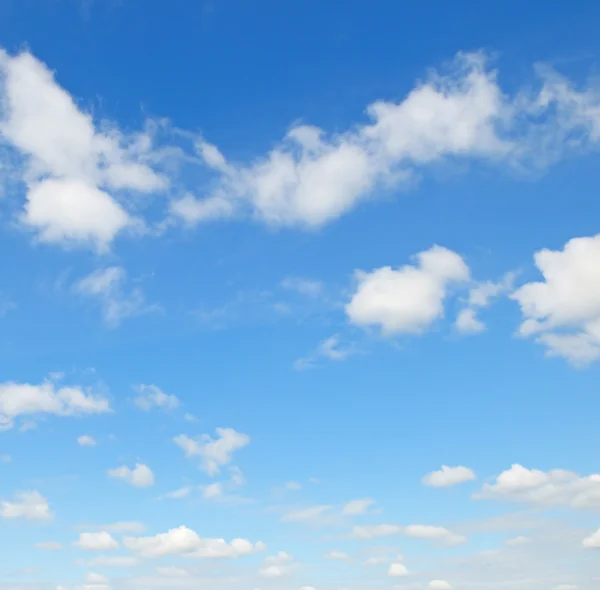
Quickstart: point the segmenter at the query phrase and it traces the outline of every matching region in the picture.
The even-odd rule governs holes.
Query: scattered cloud
[[[469,280],[469,270],[463,259],[455,252],[439,246],[435,246],[416,255],[416,266],[407,265],[397,269],[382,267],[369,272],[356,271],[356,289],[345,309],[351,323],[364,327],[378,327],[386,337],[401,334],[419,334],[430,328],[433,323],[444,315],[444,302],[452,286],[462,284]]]
[[[451,487],[466,482],[476,480],[476,475],[472,470],[464,466],[448,467],[450,466],[443,465],[439,471],[434,471],[423,477],[422,481],[425,485],[438,488],[445,487]]]
[[[160,306],[147,304],[142,290],[137,287],[133,289],[128,293],[124,290],[127,274],[123,268],[114,266],[94,271],[76,283],[74,287],[75,292],[83,296],[97,300],[101,305],[104,321],[109,328],[117,328],[125,319],[158,311]]]
[[[252,543],[245,539],[235,539],[228,543],[223,539],[203,539],[194,531],[184,526],[180,526],[163,533],[147,537],[125,537],[122,542],[127,548],[145,558],[153,558],[177,554],[192,558],[235,558],[264,550],[265,546],[262,542]]]
[[[404,534],[413,538],[423,539],[437,541],[441,544],[447,546],[453,546],[466,543],[466,538],[462,536],[453,533],[444,527],[424,525],[410,525],[404,528]]]
[[[0,383],[0,430],[6,430],[13,427],[15,419],[22,416],[32,416],[46,414],[61,416],[77,416],[106,413],[111,411],[109,401],[103,397],[84,392],[82,388],[76,386],[68,387],[57,387],[53,382],[49,381],[39,385],[9,382]]]
[[[315,506],[299,510],[288,512],[281,517],[281,522],[296,522],[313,523],[321,518],[324,514],[330,512],[333,506],[328,505],[322,505],[320,506]]]
[[[51,510],[47,499],[36,491],[25,491],[16,493],[13,501],[4,500],[0,501],[0,517],[7,519],[14,519],[23,518],[29,520],[49,520],[53,518],[53,514]]]
[[[90,551],[101,551],[114,550],[119,548],[119,543],[106,531],[102,531],[98,532],[88,532],[80,533],[79,540],[73,544],[78,548]]]
[[[388,569],[388,576],[393,577],[403,577],[409,574],[408,570],[404,564],[400,563],[392,563]]]
[[[581,476],[577,473],[561,469],[556,469],[545,472],[540,470],[527,468],[515,463],[511,468],[498,475],[493,483],[486,483],[476,497],[480,498],[499,499],[545,506],[569,506],[576,509],[595,508],[600,507],[600,474],[593,474],[586,476]]]
[[[543,281],[531,282],[521,286],[510,297],[519,303],[524,318],[519,330],[521,337],[532,337],[547,348],[547,355],[563,357],[575,365],[582,366],[600,359],[600,268],[597,262],[600,256],[600,234],[593,237],[582,237],[569,240],[562,250],[543,249],[534,254],[535,265],[543,277]]]
[[[309,297],[315,298],[321,295],[323,291],[323,284],[319,281],[312,279],[300,277],[288,277],[281,281],[280,286],[284,289]]]
[[[109,477],[120,479],[125,481],[132,486],[142,488],[152,486],[154,483],[154,475],[150,468],[143,464],[137,463],[135,467],[132,469],[126,466],[122,466],[114,469],[109,469],[108,473]]]
[[[180,405],[180,400],[174,395],[165,393],[155,385],[146,385],[142,384],[135,387],[138,394],[133,401],[137,407],[145,411],[149,411],[154,408],[159,408],[168,410],[177,409]]]
[[[342,514],[349,516],[363,515],[367,513],[369,509],[375,502],[375,500],[366,498],[368,499],[359,499],[351,501],[345,504],[342,509]]]
[[[599,529],[587,537],[583,540],[582,544],[584,548],[589,549],[600,549],[600,529]]]
[[[448,582],[444,580],[433,580],[428,583],[428,587],[432,589],[433,590],[452,590],[452,585]]]
[[[77,438],[77,441],[78,445],[83,446],[96,446],[97,444],[96,440],[91,436],[89,435],[82,435]]]
[[[333,550],[328,552],[325,555],[325,559],[335,561],[345,561],[349,560],[349,556],[347,553],[339,551]]]
[[[356,539],[365,540],[370,540],[382,537],[398,535],[402,533],[403,529],[401,526],[393,524],[379,524],[381,525],[376,525],[354,526],[352,530],[351,537]]]
[[[205,434],[197,439],[190,438],[186,435],[178,435],[172,440],[183,449],[187,457],[194,457],[199,456],[202,460],[202,468],[211,476],[219,475],[221,467],[228,465],[233,459],[233,454],[238,450],[242,449],[250,443],[250,437],[231,428],[216,428],[217,438],[213,439],[210,435]]]
[[[290,575],[297,565],[292,556],[285,552],[280,552],[275,555],[267,557],[264,561],[262,566],[259,570],[260,576],[267,579],[275,579],[284,577]]]
[[[321,342],[313,352],[307,356],[297,359],[293,365],[295,370],[304,370],[312,368],[316,366],[319,360],[325,359],[333,361],[339,361],[344,360],[350,356],[357,353],[356,348],[348,344],[343,344],[339,335],[334,334]]]

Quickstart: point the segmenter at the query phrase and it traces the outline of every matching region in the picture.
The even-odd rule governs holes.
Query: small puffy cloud
[[[230,543],[222,539],[203,539],[194,531],[184,526],[180,526],[164,533],[146,537],[124,537],[123,544],[130,550],[145,558],[153,558],[177,554],[192,558],[235,558],[264,550],[265,546],[262,542],[252,543],[245,539],[233,539]]]
[[[302,489],[302,485],[300,483],[293,481],[289,481],[284,484],[284,486],[286,490],[295,491],[299,491]]]
[[[488,281],[477,283],[470,289],[467,301],[467,306],[461,310],[457,316],[455,323],[455,328],[460,332],[464,334],[474,334],[479,333],[485,330],[486,326],[478,317],[478,311],[489,306],[495,298],[512,291],[516,275],[513,271],[505,274],[501,281],[497,282]]]
[[[174,395],[165,393],[155,385],[146,385],[142,384],[135,387],[138,394],[133,401],[137,407],[145,411],[149,411],[154,408],[159,408],[169,410],[176,409],[180,404],[179,399]]]
[[[334,334],[319,343],[315,350],[306,357],[302,357],[296,360],[293,365],[295,370],[305,370],[315,367],[319,360],[324,359],[335,361],[340,361],[344,360],[357,352],[353,346],[343,342],[338,334]]]
[[[88,435],[82,435],[77,438],[77,441],[78,445],[83,446],[96,446],[97,442],[96,441],[92,436]]]
[[[13,501],[0,500],[0,517],[7,519],[13,519],[22,518],[30,520],[50,520],[53,516],[48,501],[38,491],[24,491],[16,494]]]
[[[585,365],[600,359],[600,266],[597,261],[600,257],[600,234],[592,237],[575,238],[568,241],[562,250],[543,249],[535,253],[534,261],[544,280],[525,284],[511,294],[511,298],[519,303],[524,319],[518,331],[522,337],[531,337],[546,347],[548,355],[563,357],[575,365]]]
[[[466,543],[467,539],[463,536],[457,535],[453,533],[449,530],[443,527],[426,525],[409,525],[404,529],[404,533],[409,537],[436,541],[446,546],[453,546]]]
[[[100,304],[106,325],[111,328],[119,326],[123,320],[153,312],[159,310],[159,306],[147,304],[144,294],[140,288],[135,288],[127,293],[124,287],[127,276],[125,269],[113,266],[94,271],[79,281],[74,286],[75,292],[83,296],[97,300]]]
[[[583,476],[566,470],[556,469],[545,472],[540,470],[527,468],[515,463],[511,468],[498,475],[494,482],[485,484],[476,497],[480,498],[499,499],[545,506],[568,506],[582,509],[600,507],[600,474],[594,474]]]
[[[392,563],[389,567],[388,572],[388,576],[393,577],[403,577],[408,575],[408,571],[405,565],[401,563]]]
[[[444,580],[433,580],[428,583],[428,587],[432,589],[433,590],[452,590],[452,587],[450,583]]]
[[[600,529],[599,529],[587,537],[583,540],[582,544],[584,548],[589,549],[600,549]]]
[[[438,319],[444,316],[444,302],[451,287],[469,281],[469,269],[459,254],[439,246],[434,246],[428,250],[416,255],[416,262],[415,266],[407,265],[400,268],[382,267],[369,272],[358,271],[356,275],[357,287],[345,309],[348,317],[353,324],[365,327],[374,326],[380,328],[383,334],[389,336],[400,334],[419,334],[425,331]]]
[[[57,387],[53,382],[49,381],[39,385],[9,382],[0,383],[0,430],[11,429],[14,425],[14,419],[23,416],[32,416],[46,414],[61,416],[79,416],[111,412],[109,401],[103,397],[85,393],[81,387]]]
[[[85,532],[80,534],[79,540],[74,543],[75,546],[81,549],[92,551],[101,551],[114,550],[119,548],[119,543],[106,531],[100,531],[98,532]]]
[[[48,542],[39,542],[35,544],[36,548],[44,550],[55,551],[63,549],[63,545],[62,544],[57,542],[50,541]]]
[[[294,562],[292,556],[285,552],[280,552],[275,555],[267,557],[264,561],[262,566],[259,570],[260,577],[261,576],[268,579],[274,579],[288,576],[293,570],[296,564]]]
[[[188,486],[179,488],[171,492],[166,493],[163,497],[170,499],[181,499],[189,496],[192,490],[192,488]]]
[[[206,434],[197,439],[194,439],[185,435],[176,436],[173,440],[185,453],[189,457],[200,457],[202,460],[202,468],[211,476],[217,476],[220,472],[220,468],[229,464],[233,459],[233,455],[236,451],[245,447],[250,443],[250,437],[231,428],[216,428],[217,438],[213,439],[210,435]]]
[[[368,499],[361,499],[353,500],[345,504],[342,509],[342,514],[350,516],[358,515],[362,515],[367,513],[369,508],[375,503],[375,500],[366,498]]]
[[[371,540],[377,538],[401,534],[403,530],[401,526],[393,524],[382,524],[378,525],[374,525],[356,526],[352,528],[351,537],[362,540]]]
[[[150,486],[154,484],[154,475],[150,468],[143,464],[137,463],[135,467],[132,469],[126,466],[123,466],[108,470],[109,477],[121,479],[133,486],[142,488]]]
[[[465,482],[472,481],[476,479],[475,473],[470,469],[464,466],[458,466],[452,467],[443,465],[439,471],[434,471],[423,477],[422,482],[423,483],[428,486],[437,488],[454,486]]]
[[[523,545],[528,543],[531,542],[531,539],[527,537],[523,536],[516,536],[518,537],[511,538],[505,541],[505,545],[509,547],[511,547]]]

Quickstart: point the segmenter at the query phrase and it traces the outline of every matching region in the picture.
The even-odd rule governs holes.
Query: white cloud
[[[207,499],[213,499],[222,497],[224,492],[222,483],[218,482],[203,487],[203,497]]]
[[[342,509],[342,514],[347,515],[362,515],[367,513],[369,508],[375,503],[375,500],[366,498],[368,499],[359,499],[351,501],[345,504]]]
[[[15,494],[15,500],[11,502],[9,501],[0,501],[0,517],[7,519],[11,519],[24,518],[30,520],[50,520],[53,516],[48,501],[38,491],[26,491]]]
[[[346,561],[349,559],[349,555],[347,553],[339,551],[333,550],[326,553],[325,556],[326,559],[334,561]]]
[[[109,470],[108,475],[113,478],[122,479],[134,487],[148,487],[154,484],[154,475],[150,468],[143,464],[137,463],[135,467],[132,469],[126,466],[123,466]]]
[[[99,301],[106,324],[110,327],[117,327],[125,319],[157,311],[160,308],[156,305],[147,304],[142,290],[136,287],[128,293],[124,290],[127,274],[122,267],[108,267],[93,272],[83,278],[74,285],[75,291],[79,294]]]
[[[319,506],[315,506],[304,509],[292,511],[285,514],[281,517],[282,522],[309,522],[314,521],[331,510],[332,506],[326,505]]]
[[[161,408],[169,410],[178,408],[180,404],[179,399],[174,395],[165,393],[155,385],[146,385],[142,384],[135,387],[139,395],[134,398],[134,403],[141,409],[145,411],[149,411],[154,408]]]
[[[44,550],[55,551],[63,549],[63,545],[61,543],[55,542],[49,541],[51,542],[40,542],[35,544],[36,548]]]
[[[185,569],[173,566],[158,566],[155,571],[158,575],[170,578],[181,578],[189,576],[189,572]]]
[[[260,577],[261,576],[268,579],[274,579],[283,577],[288,575],[292,572],[296,565],[291,555],[285,552],[280,552],[275,555],[267,557],[264,561],[262,566],[259,570]]]
[[[583,476],[566,470],[556,469],[546,472],[539,470],[526,468],[518,464],[513,464],[511,468],[499,474],[493,483],[486,483],[476,497],[480,498],[501,499],[519,502],[549,506],[568,506],[582,509],[600,507],[600,474],[594,474]]]
[[[401,563],[393,563],[389,566],[388,573],[389,577],[403,577],[408,575],[408,571],[405,565]]]
[[[314,368],[320,359],[325,359],[333,361],[342,361],[357,352],[355,348],[347,344],[343,344],[338,334],[334,334],[321,342],[312,353],[305,357],[298,358],[295,362],[293,366],[295,370],[304,370]]]
[[[119,548],[119,543],[106,531],[102,531],[98,532],[88,532],[80,533],[79,540],[73,544],[80,549],[94,551],[99,551],[114,550]]]
[[[82,528],[93,529],[102,531],[106,531],[113,534],[140,533],[145,531],[146,527],[143,523],[136,521],[121,521],[112,523],[92,526],[88,525]]]
[[[191,438],[186,435],[182,435],[176,436],[173,440],[178,446],[184,450],[186,456],[191,457],[197,456],[202,458],[202,467],[209,475],[214,476],[220,474],[220,468],[227,465],[232,461],[234,452],[250,444],[250,437],[231,428],[216,428],[217,438],[213,439],[210,435],[204,434],[198,439]]]
[[[354,526],[352,530],[351,537],[363,540],[370,540],[381,537],[397,535],[401,533],[403,529],[399,526],[394,524],[382,524],[378,525]]]
[[[96,446],[97,443],[93,437],[89,435],[82,435],[77,438],[77,441],[78,445],[83,446]]]
[[[451,487],[465,482],[472,481],[476,479],[475,473],[470,469],[464,466],[458,466],[452,467],[443,465],[439,471],[434,471],[423,477],[422,481],[425,485],[438,488],[443,487]]]
[[[0,137],[24,158],[23,180],[27,186],[27,202],[21,217],[23,223],[35,229],[41,241],[90,243],[100,250],[106,250],[115,236],[135,221],[107,190],[129,190],[145,192],[161,190],[168,182],[150,168],[147,162],[153,144],[147,132],[127,137],[114,127],[103,126],[102,132],[97,129],[90,115],[79,110],[72,97],[57,84],[51,71],[27,51],[12,57],[0,50],[0,73],[2,77],[0,88]]]
[[[409,525],[404,529],[404,533],[409,537],[423,539],[438,541],[445,546],[453,546],[466,543],[466,539],[464,536],[456,535],[444,527],[424,525]]]
[[[245,539],[233,539],[230,543],[222,539],[203,539],[194,531],[184,526],[180,526],[163,533],[147,537],[126,537],[122,540],[125,546],[142,557],[153,558],[177,554],[192,558],[235,558],[264,550],[265,546],[262,542],[252,543]]]
[[[452,590],[452,587],[450,583],[444,580],[433,580],[428,583],[428,587],[432,589],[433,590]]]
[[[164,495],[165,498],[172,499],[179,499],[184,498],[190,495],[192,488],[188,486],[180,488],[175,490]]]
[[[55,384],[51,382],[35,385],[24,383],[5,382],[0,384],[0,430],[5,430],[13,427],[15,418],[22,416],[44,414],[50,414],[60,416],[78,416],[111,412],[108,400],[100,396],[85,393],[79,386],[57,388]]]
[[[458,331],[464,334],[474,334],[479,333],[485,330],[486,326],[478,317],[478,310],[488,307],[494,299],[512,290],[516,275],[513,271],[505,274],[501,281],[497,282],[488,281],[477,283],[470,289],[467,301],[467,306],[460,311],[455,322],[455,326]]]
[[[139,565],[139,561],[135,557],[129,556],[111,556],[99,556],[87,562],[90,567],[124,568],[135,567]]]
[[[600,529],[599,529],[587,537],[583,540],[582,544],[584,548],[589,549],[600,549]]]
[[[444,302],[452,285],[463,283],[469,279],[469,268],[458,254],[440,246],[434,246],[428,250],[417,254],[415,266],[407,265],[398,269],[393,269],[389,266],[376,269],[370,273],[361,271],[356,272],[357,288],[346,308],[346,312],[351,322],[362,327],[376,326],[380,328],[384,335],[392,335],[406,333],[419,334],[429,328],[434,321],[444,316]]]
[[[323,284],[319,281],[312,279],[300,277],[286,277],[280,284],[282,288],[299,293],[299,294],[313,298],[319,297],[323,290]]]
[[[289,481],[291,482],[286,482],[284,486],[286,490],[295,491],[299,491],[302,489],[302,485],[300,483],[293,481]]]
[[[518,333],[524,337],[533,337],[546,347],[549,355],[564,357],[575,365],[584,365],[600,359],[600,264],[600,234],[593,237],[574,238],[568,241],[562,250],[543,249],[534,254],[535,265],[543,276],[543,281],[526,283],[510,296],[519,303],[524,318]]]

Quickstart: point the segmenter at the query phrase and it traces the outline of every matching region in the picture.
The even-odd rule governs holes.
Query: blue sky
[[[593,590],[600,582],[600,469],[592,442],[597,428],[600,349],[600,249],[597,160],[600,137],[598,3],[442,2],[320,2],[5,0],[0,7],[0,359],[0,590],[127,590],[131,589],[296,590],[438,589]]]

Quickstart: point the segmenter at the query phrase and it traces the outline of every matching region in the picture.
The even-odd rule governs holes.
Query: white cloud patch
[[[328,505],[322,505],[320,506],[314,506],[303,509],[291,511],[285,514],[281,518],[282,522],[300,522],[309,523],[317,521],[332,509],[332,506]]]
[[[408,570],[404,564],[400,563],[392,563],[388,569],[388,576],[393,577],[403,577],[409,574]]]
[[[526,283],[510,296],[519,303],[524,318],[519,330],[521,337],[532,337],[546,347],[548,355],[564,357],[575,365],[585,365],[600,359],[600,234],[593,237],[574,238],[568,241],[562,250],[543,249],[535,253],[534,262],[543,277],[542,281]]]
[[[184,526],[180,526],[163,533],[147,537],[125,537],[122,542],[127,548],[145,558],[154,558],[169,555],[181,555],[192,558],[235,558],[265,550],[265,545],[261,542],[253,543],[245,539],[240,538],[227,542],[223,539],[203,539],[194,531]]]
[[[428,587],[433,590],[452,590],[452,585],[448,582],[444,580],[432,580],[428,583]]]
[[[546,472],[541,470],[527,468],[515,463],[511,468],[499,474],[493,483],[486,483],[476,497],[481,498],[500,499],[542,506],[567,506],[578,509],[595,508],[600,507],[600,474],[592,474],[584,477],[574,472],[561,469],[554,469]]]
[[[587,537],[583,540],[582,544],[584,548],[589,549],[600,549],[600,529],[599,529]]]
[[[145,411],[149,411],[154,408],[170,410],[177,409],[180,405],[180,401],[175,395],[164,393],[160,388],[155,385],[146,385],[142,384],[135,387],[138,394],[133,401],[137,407]]]
[[[354,324],[364,327],[379,327],[383,334],[389,336],[400,334],[419,334],[430,328],[433,323],[444,315],[444,302],[452,286],[459,285],[469,280],[469,269],[460,255],[439,245],[433,247],[416,255],[416,264],[394,269],[388,266],[376,269],[371,272],[357,271],[356,276],[357,285],[356,290],[345,309],[349,319]]]
[[[320,342],[312,353],[305,357],[301,357],[295,361],[293,366],[295,370],[304,370],[313,368],[317,365],[319,360],[326,359],[332,361],[340,361],[344,360],[357,352],[356,348],[349,344],[343,343],[339,335],[335,334]]]
[[[45,414],[60,416],[79,416],[106,413],[111,411],[108,400],[103,397],[84,392],[82,388],[76,386],[68,387],[57,387],[53,382],[49,381],[39,385],[9,382],[0,383],[0,430],[13,428],[15,419],[22,416],[33,416]]]
[[[333,561],[345,561],[349,560],[349,556],[347,553],[339,551],[333,550],[328,552],[325,555],[325,559]]]
[[[96,446],[97,444],[96,440],[91,436],[89,435],[82,435],[77,438],[77,444],[80,446],[85,446],[89,447]]]
[[[438,526],[422,525],[418,524],[405,527],[404,532],[407,536],[414,538],[436,541],[445,546],[453,546],[466,543],[467,539],[463,536],[454,534],[449,530],[443,527]]]
[[[12,147],[23,159],[22,178],[26,186],[26,203],[20,217],[22,223],[36,231],[38,239],[44,242],[89,244],[101,251],[106,250],[114,238],[126,228],[139,223],[110,192],[126,190],[141,192],[157,191],[166,187],[167,180],[155,172],[148,163],[153,141],[147,132],[125,137],[116,127],[105,124],[99,129],[89,114],[80,110],[71,96],[57,84],[53,74],[45,65],[27,52],[12,56],[0,50],[0,135],[4,143]]]
[[[147,304],[142,290],[138,286],[127,292],[124,287],[126,282],[127,274],[123,268],[114,266],[94,271],[79,281],[74,286],[75,292],[83,296],[97,300],[101,307],[104,319],[107,325],[112,328],[119,326],[124,319],[158,311],[159,307],[155,305]]]
[[[342,509],[342,515],[353,516],[362,515],[366,514],[371,506],[375,504],[375,500],[367,498],[365,499],[361,499],[353,500],[345,504]]]
[[[260,576],[267,579],[275,579],[285,577],[291,574],[297,564],[294,561],[292,556],[285,552],[280,552],[275,555],[267,557],[264,561],[262,566],[259,570]]]
[[[202,460],[202,468],[211,476],[215,476],[219,474],[222,467],[230,464],[233,459],[233,454],[237,451],[247,446],[250,442],[250,437],[231,428],[216,428],[217,438],[213,439],[210,435],[205,434],[197,439],[192,438],[186,435],[178,435],[172,440],[183,449],[187,457],[200,457]]]
[[[114,550],[119,548],[119,543],[106,531],[101,531],[97,532],[86,532],[80,533],[79,539],[73,545],[79,548],[90,551],[101,551]]]
[[[147,466],[143,464],[137,463],[133,469],[126,466],[123,466],[108,470],[109,477],[123,480],[134,487],[144,488],[154,485],[154,475],[151,469]]]
[[[470,469],[464,466],[458,466],[452,467],[443,465],[439,471],[434,471],[423,477],[422,481],[425,485],[438,488],[447,487],[451,487],[465,482],[472,481],[476,479],[475,473]]]
[[[29,520],[39,520],[41,521],[53,519],[53,515],[48,500],[37,491],[25,491],[17,493],[13,501],[4,500],[0,501],[0,517],[7,519],[17,519],[21,518]]]

